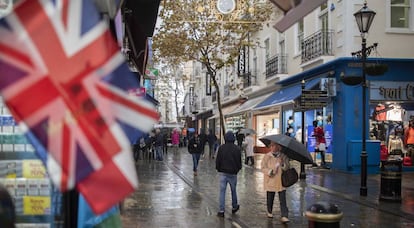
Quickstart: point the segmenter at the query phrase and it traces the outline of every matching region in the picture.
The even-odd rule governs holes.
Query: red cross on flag
[[[138,183],[131,151],[131,144],[125,131],[126,126],[135,128],[140,134],[149,131],[158,119],[158,115],[153,106],[142,98],[129,96],[127,91],[138,84],[137,80],[127,67],[118,46],[96,8],[93,0],[28,0],[20,2],[11,13],[0,21],[0,93],[21,129],[26,135],[35,148],[38,156],[42,159],[55,186],[64,191],[76,188],[86,199],[95,213],[101,213],[116,204],[135,189]]]

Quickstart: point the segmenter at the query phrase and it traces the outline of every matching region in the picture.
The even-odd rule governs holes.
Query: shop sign
[[[404,82],[384,81],[371,81],[370,84],[370,94],[371,100],[377,100],[402,101],[413,101],[414,99],[414,82]]]
[[[148,68],[145,70],[144,77],[146,79],[156,80],[158,78],[159,74],[159,70],[155,68]]]

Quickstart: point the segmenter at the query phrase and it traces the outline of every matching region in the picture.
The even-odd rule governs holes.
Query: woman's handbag
[[[282,176],[281,174],[282,182],[282,186],[284,187],[288,187],[294,184],[298,181],[298,174],[295,168],[290,168],[282,172]]]

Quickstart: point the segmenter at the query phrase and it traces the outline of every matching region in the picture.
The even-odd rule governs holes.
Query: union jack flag
[[[95,213],[102,213],[131,193],[137,187],[138,182],[132,157],[130,141],[124,130],[133,127],[142,133],[149,131],[158,119],[158,115],[153,106],[142,98],[130,96],[126,91],[138,87],[136,77],[130,72],[106,23],[101,17],[95,7],[93,0],[29,0],[20,2],[11,13],[0,21],[0,93],[20,128],[24,132],[36,149],[36,153],[43,161],[54,184],[63,192],[76,187],[88,202]]]

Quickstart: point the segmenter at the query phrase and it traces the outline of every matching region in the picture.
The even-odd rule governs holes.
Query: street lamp
[[[365,66],[366,68],[367,49],[372,50],[370,49],[376,47],[372,47],[366,48],[366,40],[365,36],[368,32],[373,20],[376,13],[367,7],[367,2],[365,1],[363,7],[358,11],[354,14],[359,30],[361,34],[362,42],[362,48],[360,54],[362,65],[362,107],[363,105],[362,112],[362,149],[360,157],[361,157],[361,179],[360,196],[367,196],[367,158],[368,156],[366,150],[366,90],[367,86],[366,79],[366,71]],[[357,53],[351,53],[358,56],[358,51]]]

